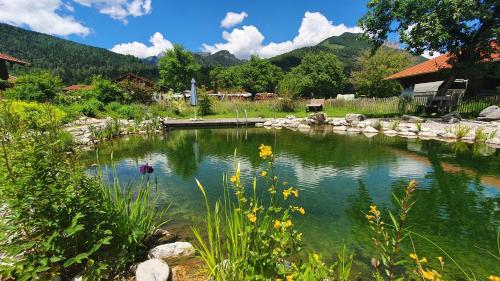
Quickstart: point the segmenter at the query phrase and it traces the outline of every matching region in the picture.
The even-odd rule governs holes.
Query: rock
[[[398,134],[398,132],[394,130],[386,130],[388,131],[384,131],[385,136],[386,135],[393,136]]]
[[[450,123],[456,123],[460,121],[462,119],[459,113],[455,111],[453,111],[441,117],[441,119],[443,122]]]
[[[432,131],[422,131],[418,133],[419,138],[420,137],[429,138],[433,138],[438,136],[438,134]]]
[[[297,122],[292,122],[294,123],[289,123],[287,126],[287,127],[292,128],[296,128],[301,124]]]
[[[371,133],[375,134],[378,133],[378,130],[374,128],[371,126],[367,126],[363,131],[363,133]]]
[[[500,120],[500,108],[497,106],[490,106],[480,112],[479,116],[477,119],[481,121],[493,121]]]
[[[344,120],[340,121],[333,121],[330,123],[334,126],[348,126],[349,124]]]
[[[407,137],[416,137],[416,134],[412,132],[408,131],[400,131],[402,132],[398,132],[399,137],[400,136]]]
[[[318,125],[327,124],[328,120],[327,114],[323,112],[316,112],[318,113],[314,113],[310,114],[309,119],[313,120],[313,124]]]
[[[287,114],[286,119],[291,120],[292,120],[297,118],[293,115],[288,115]]]
[[[346,122],[350,123],[354,121],[362,121],[366,120],[366,116],[362,114],[347,114],[345,117]]]
[[[157,258],[163,259],[179,257],[187,256],[191,256],[195,254],[195,250],[191,243],[187,242],[174,242],[176,243],[171,243],[160,245],[150,250],[148,254],[148,258],[152,259]]]
[[[486,141],[486,143],[491,145],[500,146],[500,139],[498,138],[494,138],[496,139],[490,139]]]
[[[136,281],[167,281],[169,274],[169,267],[167,263],[160,259],[151,259],[141,263],[137,266],[136,275]]]
[[[408,115],[404,115],[400,118],[404,121],[410,123],[417,123],[421,122],[421,123],[425,122],[425,119],[420,117]]]
[[[306,124],[301,124],[296,127],[300,130],[309,130],[310,128],[310,126]]]
[[[77,275],[75,276],[70,280],[73,281],[82,281],[83,279],[83,277],[81,275]]]
[[[270,121],[265,121],[263,124],[263,126],[272,126],[273,123]]]
[[[347,131],[348,128],[345,126],[335,126],[334,125],[333,130],[338,131]]]
[[[439,135],[443,138],[452,139],[456,139],[457,137],[456,135],[450,132],[446,132],[446,133]]]
[[[354,133],[360,133],[361,131],[360,129],[356,128],[351,128],[347,129],[347,132]]]

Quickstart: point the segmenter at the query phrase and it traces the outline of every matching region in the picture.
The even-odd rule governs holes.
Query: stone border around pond
[[[500,121],[491,121],[491,122],[471,120],[463,120],[453,116],[449,118],[450,122],[445,122],[439,119],[428,119],[412,116],[404,116],[400,119],[396,118],[367,118],[361,114],[347,114],[345,118],[328,118],[325,113],[312,113],[308,118],[297,118],[291,115],[284,118],[267,119],[262,123],[257,123],[255,127],[263,127],[269,129],[280,129],[284,128],[301,131],[308,131],[318,125],[323,126],[331,126],[334,133],[338,133],[363,134],[369,137],[382,133],[388,136],[396,136],[408,138],[417,138],[427,140],[431,139],[446,142],[453,142],[460,141],[469,143],[473,143],[477,142],[475,133],[480,131],[483,136],[483,142],[495,148],[500,148]]]

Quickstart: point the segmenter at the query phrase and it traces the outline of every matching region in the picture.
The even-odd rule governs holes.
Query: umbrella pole
[[[197,120],[196,111],[196,106],[192,107],[194,108],[194,120],[196,121]]]

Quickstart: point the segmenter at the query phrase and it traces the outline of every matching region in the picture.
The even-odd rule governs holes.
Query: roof
[[[91,85],[72,85],[67,87],[66,87],[62,90],[67,91],[71,91],[88,90],[93,90],[93,86]]]
[[[433,73],[443,70],[449,69],[453,66],[447,62],[451,57],[451,55],[447,53],[408,68],[384,78],[384,80],[400,79],[401,78],[416,76],[424,74]],[[500,60],[500,48],[497,52],[492,54],[490,59],[487,61],[496,61]]]
[[[113,82],[117,82],[122,81],[128,78],[131,78],[143,81],[144,82],[147,84],[153,85],[156,83],[153,81],[148,79],[141,76],[137,75],[133,73],[129,73],[122,75],[114,79]]]
[[[431,82],[415,84],[413,92],[414,96],[417,96],[429,94],[434,94],[438,92],[439,88],[443,83],[445,81],[433,81],[435,82]]]
[[[6,54],[0,53],[0,60],[6,61],[8,62],[15,63],[23,65],[29,64],[28,63],[24,61],[8,55]]]

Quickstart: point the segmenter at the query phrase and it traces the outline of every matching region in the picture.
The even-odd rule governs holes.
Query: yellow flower
[[[421,263],[427,263],[427,261],[426,257],[424,257],[418,261]]]
[[[366,217],[369,221],[370,220],[374,219],[374,216],[372,215],[366,215]]]
[[[272,156],[273,154],[271,146],[267,146],[263,144],[261,144],[261,146],[259,148],[259,156],[264,159],[265,159]]]
[[[319,254],[313,253],[313,257],[316,262],[319,262],[320,260],[320,258]]]
[[[500,281],[500,277],[492,275],[491,274],[488,278],[489,280],[494,281]]]
[[[412,253],[408,256],[410,256],[410,258],[416,261],[418,260],[418,256],[414,253]]]
[[[275,220],[274,224],[274,228],[279,229],[281,226],[281,222],[279,220]]]
[[[423,278],[429,280],[438,280],[440,276],[436,271],[427,269],[424,270],[420,269],[420,273]]]
[[[238,178],[234,175],[230,177],[230,180],[233,184],[236,183],[237,179]]]
[[[444,262],[444,258],[442,256],[438,256],[437,258],[442,265]]]
[[[292,226],[293,224],[291,220],[287,220],[285,223],[285,227],[287,227],[287,228]]]
[[[368,212],[375,214],[377,213],[377,206],[375,205],[371,205],[370,207],[370,211]]]
[[[301,206],[298,210],[303,216],[305,213],[305,209],[302,207]]]
[[[276,278],[275,281],[282,281],[282,279],[278,278]]]
[[[292,275],[288,275],[287,277],[286,275],[286,281],[293,281],[293,276]]]
[[[266,177],[267,175],[267,171],[262,171],[261,174],[262,177]]]
[[[250,222],[255,223],[257,219],[258,218],[254,215],[256,214],[250,213],[246,215],[248,216],[247,217]]]
[[[287,190],[283,190],[283,194],[285,201],[291,193],[290,189],[285,189]]]
[[[298,190],[291,190],[292,194],[296,197],[298,197]]]

